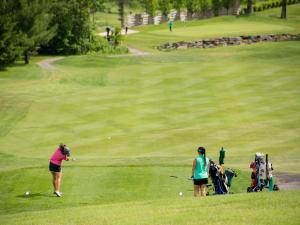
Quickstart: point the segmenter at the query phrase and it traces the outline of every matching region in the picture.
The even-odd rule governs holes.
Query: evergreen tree
[[[12,63],[22,54],[22,50],[19,46],[19,43],[20,35],[15,29],[16,24],[15,23],[15,15],[12,10],[11,1],[1,1],[0,4],[0,59],[0,69],[3,69],[8,65]]]
[[[21,43],[21,47],[23,48],[23,52],[25,64],[29,64],[29,56],[31,52],[36,50],[41,44],[46,44],[55,36],[56,32],[56,26],[50,26],[50,22],[52,17],[49,11],[49,2],[45,0],[17,0],[18,8],[16,19],[17,20],[16,25],[17,30],[22,34]]]

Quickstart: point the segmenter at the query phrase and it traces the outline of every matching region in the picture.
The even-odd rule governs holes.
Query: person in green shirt
[[[204,147],[199,147],[198,150],[197,149],[199,155],[194,159],[192,169],[192,174],[191,178],[193,179],[194,185],[194,195],[196,198],[199,194],[200,189],[201,191],[201,196],[206,196],[207,188],[206,186],[208,182],[209,163],[209,159],[206,156],[206,151]]]

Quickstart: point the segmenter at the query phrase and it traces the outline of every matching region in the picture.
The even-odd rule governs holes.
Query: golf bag
[[[269,161],[268,156],[268,154],[266,154],[266,158],[263,153],[256,153],[255,156],[255,161],[250,164],[250,169],[251,167],[253,171],[251,175],[252,182],[250,187],[247,188],[247,192],[256,192],[261,191],[265,188],[268,188],[270,192],[271,191],[276,191],[280,189],[278,187],[275,183],[273,186],[273,175],[272,173],[273,169],[271,161]]]
[[[228,194],[230,185],[231,185],[232,179],[236,174],[234,170],[232,169],[226,169],[224,174],[221,166],[220,165],[216,165],[211,159],[210,161],[209,170],[209,174],[212,181],[213,187],[215,194]]]

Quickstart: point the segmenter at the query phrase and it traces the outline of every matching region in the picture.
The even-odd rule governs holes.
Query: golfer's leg
[[[198,185],[194,185],[194,197],[197,197],[199,194],[199,190],[200,186]]]
[[[201,186],[201,196],[206,196],[206,186],[207,185],[203,184]]]
[[[57,187],[58,189],[56,190],[60,191],[61,183],[62,176],[62,172],[59,172],[58,175],[58,182]]]
[[[55,185],[56,177],[55,172],[50,171],[52,176],[52,182],[54,190],[55,192],[56,189],[56,183]]]

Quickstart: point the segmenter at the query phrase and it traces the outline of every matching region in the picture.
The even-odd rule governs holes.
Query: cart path
[[[47,70],[52,70],[56,68],[52,63],[56,61],[64,59],[64,57],[56,57],[54,58],[50,58],[37,62],[38,65]]]
[[[122,35],[130,35],[136,33],[140,32],[139,31],[130,29],[128,29],[127,34],[125,33],[125,29],[122,29],[121,32]],[[107,32],[102,32],[97,34],[100,36],[105,37],[107,36]]]
[[[152,53],[142,51],[138,49],[131,47],[127,46],[128,50],[130,54],[124,54],[114,55],[110,55],[107,57],[114,58],[125,57],[140,56],[146,56],[151,54]]]
[[[279,189],[284,190],[300,190],[300,176],[299,174],[281,173],[277,173],[279,174],[275,174],[275,178],[279,187]]]

